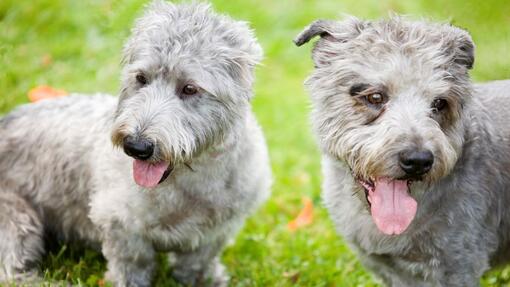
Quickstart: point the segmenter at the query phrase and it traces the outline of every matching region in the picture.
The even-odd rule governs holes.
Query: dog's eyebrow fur
[[[362,83],[364,84],[356,84],[351,87],[349,91],[350,95],[354,97],[361,97],[368,96],[373,94],[380,93],[384,95],[384,96],[388,96],[387,95],[385,91],[387,90],[381,85],[374,85],[366,84]]]
[[[351,96],[355,96],[359,94],[361,92],[365,90],[370,87],[370,85],[365,83],[360,83],[352,85],[349,91],[349,93]]]

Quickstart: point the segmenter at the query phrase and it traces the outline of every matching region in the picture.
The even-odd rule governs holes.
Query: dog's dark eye
[[[366,96],[366,100],[371,104],[376,105],[380,105],[384,103],[385,101],[384,96],[380,93],[375,93]]]
[[[444,99],[435,99],[432,103],[432,108],[434,112],[438,112],[446,108],[448,104],[446,100]]]
[[[383,88],[375,86],[371,86],[367,84],[354,84],[349,91],[350,95],[359,101],[361,100],[364,104],[369,105],[373,108],[377,108],[378,109],[389,100],[383,90]]]
[[[136,75],[136,81],[142,86],[143,86],[147,85],[148,81],[145,75],[141,73],[140,73]]]
[[[194,85],[190,84],[188,84],[184,86],[182,92],[183,94],[189,96],[194,95],[198,92],[198,88]]]

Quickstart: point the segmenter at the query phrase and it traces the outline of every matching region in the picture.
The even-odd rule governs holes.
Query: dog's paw
[[[224,287],[228,286],[229,279],[228,273],[225,266],[218,260],[215,260],[212,265],[209,271],[208,278],[210,282],[209,286],[220,287]]]
[[[229,278],[227,271],[223,264],[218,259],[214,259],[206,269],[198,270],[192,266],[189,268],[184,268],[181,266],[175,266],[172,272],[173,277],[178,281],[183,284],[187,286],[214,287],[223,287],[228,286]]]
[[[146,287],[150,286],[150,278],[147,277],[146,274],[140,273],[132,273],[127,276],[124,274],[116,274],[115,272],[107,271],[104,276],[105,281],[110,283],[111,286],[120,287],[126,287],[124,286],[132,287],[136,286],[137,287]]]

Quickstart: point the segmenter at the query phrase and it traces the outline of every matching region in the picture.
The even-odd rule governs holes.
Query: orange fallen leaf
[[[97,285],[100,287],[106,286],[105,285],[105,280],[104,279],[100,279],[97,281]]]
[[[45,99],[53,98],[67,95],[68,94],[66,91],[53,88],[53,87],[42,85],[44,86],[38,86],[30,90],[28,94],[28,97],[31,102],[36,102]]]
[[[290,231],[296,231],[296,230],[312,223],[313,221],[313,204],[310,198],[303,197],[302,201],[304,206],[298,215],[295,219],[289,222],[287,226]]]

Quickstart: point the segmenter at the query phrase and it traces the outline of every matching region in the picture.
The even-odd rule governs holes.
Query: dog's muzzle
[[[153,188],[165,181],[170,175],[174,168],[173,164],[166,161],[154,161],[155,148],[155,144],[150,140],[140,137],[126,136],[123,141],[123,148],[125,153],[134,159],[133,166],[133,178],[138,185],[148,188]]]
[[[428,150],[407,150],[399,153],[399,165],[401,169],[405,172],[407,178],[419,178],[429,172],[434,162],[434,155]]]
[[[154,152],[154,143],[147,139],[138,137],[126,136],[123,141],[123,148],[125,153],[129,156],[139,160],[147,160],[153,156]]]

